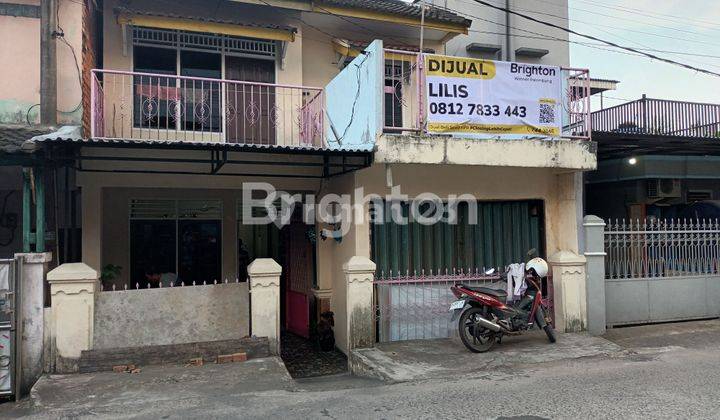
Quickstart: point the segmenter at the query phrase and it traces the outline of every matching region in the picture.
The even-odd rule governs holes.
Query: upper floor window
[[[222,105],[222,83],[204,79],[223,79],[230,61],[225,59],[243,55],[243,60],[256,61],[255,56],[274,65],[276,45],[273,41],[200,33],[133,27],[133,68],[135,72],[151,75],[135,75],[134,88],[133,122],[135,127],[174,130],[178,129],[208,132],[219,132],[223,130]],[[183,76],[202,79],[189,79],[170,76]],[[271,83],[275,80],[261,80]]]

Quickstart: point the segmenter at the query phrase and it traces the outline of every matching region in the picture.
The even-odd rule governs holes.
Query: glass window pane
[[[141,288],[146,288],[149,283],[151,287],[159,286],[152,279],[168,273],[176,274],[176,220],[130,220],[130,248],[131,258],[130,283],[129,287],[134,288],[138,283]]]
[[[221,86],[219,82],[196,80],[183,80],[181,84],[183,93],[184,105],[183,115],[185,116],[183,125],[186,130],[220,132],[221,116],[219,111],[220,105]],[[221,78],[221,54],[190,51],[180,51],[180,72],[181,76],[217,79]]]
[[[176,102],[180,99],[175,77],[149,76],[134,76],[134,91],[134,126],[138,127],[162,129],[174,129],[177,117]],[[140,46],[135,46],[133,50],[134,58],[134,72],[164,75],[177,75],[177,52],[172,49],[157,48]]]

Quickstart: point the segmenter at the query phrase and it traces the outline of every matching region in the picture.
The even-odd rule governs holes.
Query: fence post
[[[19,253],[15,255],[16,260],[21,261],[18,265],[20,271],[19,282],[16,287],[19,309],[17,330],[19,334],[16,339],[20,341],[21,354],[19,362],[23,373],[17,379],[20,385],[20,393],[24,395],[29,392],[31,388],[42,374],[43,367],[44,335],[44,281],[48,266],[52,259],[52,253]]]
[[[587,262],[587,283],[586,281],[587,301],[588,333],[595,335],[600,335],[604,333],[606,329],[605,279],[605,261],[606,253],[604,247],[604,237],[605,223],[601,218],[592,215],[584,216],[583,225],[585,229],[585,255]]]
[[[342,266],[346,276],[346,314],[347,348],[348,353],[355,348],[373,347],[375,339],[375,330],[373,312],[373,283],[376,264],[366,257],[354,256]]]
[[[52,321],[54,325],[56,354],[55,369],[57,373],[78,372],[78,364],[82,351],[91,349],[93,344],[95,294],[98,289],[98,273],[87,265],[83,263],[66,263],[49,272],[47,278],[50,285],[52,300]]]
[[[251,303],[251,333],[255,336],[268,338],[271,354],[280,355],[280,276],[283,268],[272,258],[256,258],[248,267],[248,274],[250,281]]]
[[[570,251],[563,250],[554,254],[548,259],[552,272],[554,296],[553,306],[555,310],[555,327],[562,332],[577,332],[587,329],[586,284],[585,257]]]

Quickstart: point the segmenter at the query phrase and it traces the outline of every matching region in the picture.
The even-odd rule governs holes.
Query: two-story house
[[[241,282],[241,317],[228,320],[235,336],[248,335],[250,298],[244,282],[248,265],[254,258],[271,257],[282,265],[282,323],[287,330],[306,337],[320,310],[334,310],[338,348],[349,351],[343,264],[356,255],[371,259],[377,265],[376,280],[401,287],[377,296],[378,314],[395,313],[394,319],[377,316],[378,339],[422,338],[429,327],[412,324],[413,333],[392,333],[418,305],[438,305],[440,301],[417,292],[425,286],[431,295],[454,280],[482,281],[482,270],[523,260],[530,248],[552,262],[556,321],[560,329],[580,329],[585,324],[583,258],[578,255],[581,173],[595,168],[595,154],[585,117],[589,109],[589,76],[586,70],[567,68],[567,43],[552,44],[554,53],[538,67],[515,67],[524,81],[541,80],[538,72],[553,73],[554,100],[544,99],[543,119],[555,128],[545,130],[531,125],[486,127],[457,121],[449,126],[432,119],[440,114],[427,80],[454,74],[453,70],[433,68],[432,59],[497,69],[495,64],[443,58],[456,36],[469,34],[471,14],[436,6],[423,7],[395,0],[368,1],[326,0],[320,2],[264,0],[181,1],[105,0],[83,12],[83,51],[91,52],[82,61],[85,103],[82,133],[56,133],[30,142],[55,165],[68,168],[67,191],[78,190],[77,197],[65,193],[60,182],[59,203],[77,202],[82,262],[105,273],[103,296],[118,290],[155,288],[164,282],[189,284]],[[156,302],[157,312],[126,299],[120,307],[99,300],[94,316],[119,323],[94,328],[94,342],[99,349],[217,338],[194,330],[190,321],[172,319],[173,333],[167,336],[168,302]],[[247,214],[262,215],[250,202],[263,196],[247,195],[249,182],[303,196],[306,204],[320,204],[325,195],[347,196],[355,214],[354,220],[306,224],[299,210],[290,214],[286,226],[246,224]],[[459,220],[449,220],[444,213],[430,226],[386,217],[379,223],[369,217],[397,202],[401,215],[409,215],[419,199],[422,213],[432,201],[448,203],[460,196]],[[523,106],[497,108],[479,98],[473,115],[501,113],[521,121],[526,116]],[[145,324],[137,335],[116,332],[133,324],[103,313],[110,310]],[[197,303],[212,308],[214,300],[204,298]],[[477,208],[476,222],[471,222],[471,207]],[[416,287],[409,296],[406,285]]]

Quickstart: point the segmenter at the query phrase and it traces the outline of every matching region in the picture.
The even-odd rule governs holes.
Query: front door
[[[271,60],[266,60],[227,56],[225,69],[226,79],[241,81],[249,83],[228,83],[226,91],[227,98],[226,125],[226,142],[248,144],[275,144],[276,128],[276,108],[275,87],[255,83],[271,84],[275,82],[275,62]]]
[[[307,236],[308,226],[300,221],[296,221],[283,228],[284,244],[284,268],[286,286],[285,293],[285,326],[288,331],[306,338],[309,338],[309,298],[313,281],[313,246]]]

